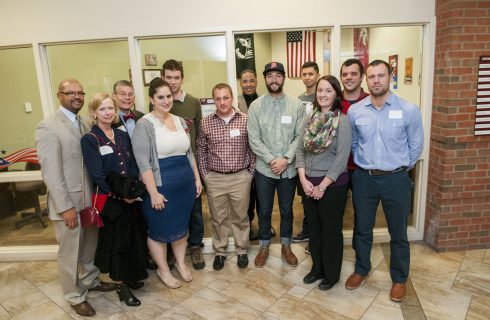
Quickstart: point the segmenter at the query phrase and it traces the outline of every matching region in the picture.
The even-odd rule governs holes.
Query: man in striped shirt
[[[224,266],[230,226],[233,233],[237,255],[237,266],[245,269],[249,263],[247,253],[249,245],[249,236],[250,226],[248,216],[250,189],[255,167],[255,156],[251,150],[248,142],[247,125],[247,115],[232,107],[233,97],[231,87],[224,83],[218,83],[212,90],[213,97],[216,107],[216,112],[201,120],[200,129],[196,140],[199,170],[206,186],[206,192],[212,219],[212,239],[215,256],[213,266],[214,270],[221,270]]]

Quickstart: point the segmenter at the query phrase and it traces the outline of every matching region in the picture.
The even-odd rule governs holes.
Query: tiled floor
[[[354,254],[350,247],[345,247],[341,281],[331,290],[326,292],[318,290],[317,283],[305,286],[301,280],[311,267],[311,259],[304,253],[303,244],[294,244],[293,249],[301,262],[296,268],[288,267],[280,257],[280,245],[272,244],[270,260],[263,269],[253,267],[253,259],[258,249],[255,244],[250,250],[251,265],[246,269],[237,269],[236,256],[230,255],[223,270],[217,272],[212,270],[213,255],[205,255],[207,267],[200,271],[192,271],[194,280],[175,290],[166,288],[152,271],[144,287],[134,292],[142,302],[141,307],[128,307],[118,301],[116,293],[89,293],[88,300],[98,312],[94,319],[321,319],[482,319],[490,319],[490,249],[457,252],[437,253],[422,242],[412,243],[410,279],[408,283],[408,297],[402,304],[394,303],[389,300],[390,283],[387,262],[389,254],[389,245],[374,245],[372,255],[373,272],[363,286],[353,291],[346,290],[342,285],[353,270]],[[80,319],[64,301],[57,278],[56,261],[28,262],[0,262],[0,319]]]

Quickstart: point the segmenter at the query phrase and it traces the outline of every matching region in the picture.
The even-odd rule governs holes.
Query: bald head
[[[73,79],[66,79],[62,81],[59,84],[57,96],[60,102],[61,106],[74,113],[77,114],[83,106],[85,93],[81,84],[77,80]]]

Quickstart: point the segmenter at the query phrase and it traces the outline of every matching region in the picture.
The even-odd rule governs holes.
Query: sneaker
[[[305,236],[302,231],[301,233],[300,231],[297,236],[293,236],[292,238],[292,242],[296,243],[305,242],[309,241],[309,236]]]
[[[190,246],[191,258],[192,264],[194,269],[197,270],[203,269],[205,266],[205,261],[202,254],[202,248],[199,246]]]

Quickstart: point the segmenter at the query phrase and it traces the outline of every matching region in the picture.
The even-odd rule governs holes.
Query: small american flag
[[[287,60],[288,78],[297,78],[301,77],[301,68],[304,63],[310,61],[316,62],[316,31],[291,31],[286,33],[287,39]]]
[[[21,162],[25,162],[36,163],[40,162],[38,160],[36,148],[26,148],[21,150],[20,150],[4,157],[2,159],[0,156],[0,169],[6,168],[7,167],[14,163]]]

